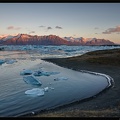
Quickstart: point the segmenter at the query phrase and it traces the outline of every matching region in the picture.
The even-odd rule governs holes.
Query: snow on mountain
[[[9,35],[7,36],[1,37],[1,40],[5,41],[14,37],[14,36]]]
[[[68,37],[63,37],[64,40],[65,38],[65,40],[74,42],[75,41],[79,41],[83,38],[82,37],[78,38]]]
[[[6,41],[13,38],[18,38],[22,35],[20,34],[16,35],[4,35],[0,36],[0,40],[5,41]]]

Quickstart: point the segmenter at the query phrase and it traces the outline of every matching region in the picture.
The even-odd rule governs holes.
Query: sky
[[[50,35],[50,34],[59,36],[60,37],[73,37],[77,38],[79,37],[90,38],[94,38],[105,39],[110,40],[116,43],[120,44],[120,3],[0,3],[0,36],[9,35],[15,35],[23,33],[24,34],[37,35],[41,36],[42,35]]]

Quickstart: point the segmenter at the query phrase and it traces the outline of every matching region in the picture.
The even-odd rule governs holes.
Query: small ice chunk
[[[33,75],[36,76],[42,76],[43,75],[41,70],[37,70],[39,71],[34,71]]]
[[[34,110],[32,113],[33,114],[35,114]]]
[[[69,79],[65,77],[58,77],[60,78],[55,78],[54,81],[65,80]]]
[[[31,75],[32,74],[32,70],[25,70],[25,69],[19,73],[21,74],[19,75]]]
[[[61,72],[50,72],[44,71],[40,69],[41,70],[38,70],[34,71],[33,75],[36,76],[48,76],[58,74]]]
[[[42,83],[36,78],[34,76],[30,75],[31,76],[24,76],[23,79],[27,84],[38,85],[42,85]]]
[[[49,88],[47,86],[46,88],[45,86],[44,91],[47,92]]]
[[[55,89],[53,87],[48,87],[53,90]]]
[[[44,89],[37,88],[33,88],[33,89],[25,91],[25,94],[29,95],[38,96],[43,96],[44,94]]]

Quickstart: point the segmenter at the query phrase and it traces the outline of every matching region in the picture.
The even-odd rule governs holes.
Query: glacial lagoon
[[[94,96],[106,88],[110,86],[110,81],[109,76],[103,74],[91,73],[82,71],[80,72],[58,66],[52,63],[46,62],[40,59],[40,56],[33,54],[27,54],[26,52],[20,51],[12,51],[8,52],[6,51],[2,51],[0,55],[0,59],[3,60],[13,60],[15,61],[10,64],[6,62],[0,65],[0,115],[1,117],[14,116],[19,116],[43,110],[47,110],[51,109],[74,102],[78,101]],[[40,85],[35,84],[29,83],[31,82],[26,83],[23,78],[30,75],[21,75],[20,73],[26,69],[26,70],[30,70],[32,71],[31,75],[35,78],[42,84]],[[34,73],[38,70],[40,70],[44,73],[58,73],[56,74],[34,76]]]

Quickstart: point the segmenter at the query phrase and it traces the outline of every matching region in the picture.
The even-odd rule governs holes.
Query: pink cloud
[[[14,26],[10,26],[6,28],[8,29],[11,30],[9,29],[14,29]]]
[[[109,28],[103,32],[101,33],[106,34],[107,34],[116,33],[114,32],[119,33],[120,31],[120,26],[116,26],[115,28]]]
[[[18,27],[10,26],[6,28],[9,30],[18,30],[22,28],[20,27]]]

